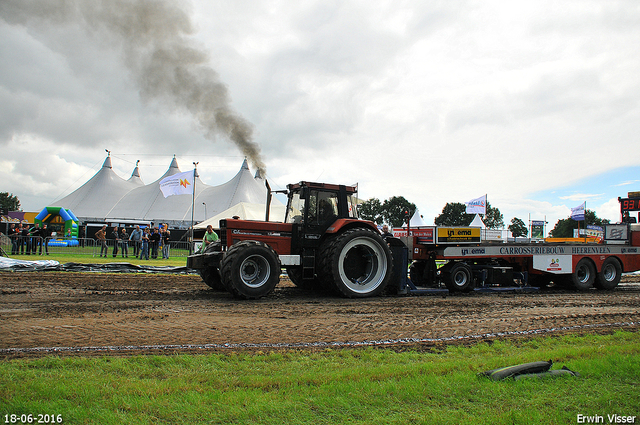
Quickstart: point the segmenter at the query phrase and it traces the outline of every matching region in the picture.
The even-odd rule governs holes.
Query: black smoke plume
[[[206,138],[214,140],[219,135],[226,137],[238,147],[262,176],[266,175],[266,167],[261,158],[259,145],[252,141],[253,126],[231,108],[227,86],[221,82],[219,76],[210,66],[208,53],[189,38],[195,33],[190,17],[179,0],[0,0],[0,17],[10,23],[23,25],[32,20],[62,24],[80,24],[93,36],[110,38],[121,49],[125,63],[139,88],[141,98],[146,101],[152,99],[162,100],[176,108],[188,110],[202,128]]]

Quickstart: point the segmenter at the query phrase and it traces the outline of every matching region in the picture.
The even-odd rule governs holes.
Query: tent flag
[[[584,221],[585,219],[585,215],[586,201],[580,205],[571,209],[571,213],[570,218],[571,218],[576,221]]]
[[[474,199],[466,203],[466,214],[486,214],[487,195]]]
[[[169,176],[160,181],[160,188],[165,198],[169,196],[175,195],[194,194],[194,171],[188,171],[186,172],[180,173]]]

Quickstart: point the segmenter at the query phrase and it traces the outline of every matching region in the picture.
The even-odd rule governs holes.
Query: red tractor
[[[286,268],[288,275],[296,286],[308,288],[329,288],[346,297],[369,297],[378,295],[385,289],[392,277],[392,257],[390,249],[373,222],[357,219],[355,196],[358,187],[307,182],[287,185],[288,204],[284,223],[253,221],[233,219],[220,220],[220,243],[210,244],[205,251],[188,257],[187,266],[199,271],[204,281],[213,288],[226,290],[238,298],[253,299],[262,297],[270,293],[278,283],[282,267]]]

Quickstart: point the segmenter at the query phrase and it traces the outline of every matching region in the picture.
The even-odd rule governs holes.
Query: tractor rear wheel
[[[341,295],[350,298],[360,298],[376,296],[382,293],[392,277],[392,258],[390,249],[382,237],[370,230],[361,228],[344,231],[345,232],[326,241],[320,250],[321,278],[324,282],[331,284]]]
[[[280,269],[280,264],[278,256],[274,250],[263,242],[255,241],[242,241],[229,248],[222,260],[220,270],[223,282],[228,291],[236,298],[255,299],[265,296],[273,290],[279,281]]]

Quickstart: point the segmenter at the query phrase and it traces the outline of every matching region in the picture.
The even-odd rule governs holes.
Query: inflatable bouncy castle
[[[60,207],[46,207],[34,218],[34,224],[38,223],[41,225],[45,223],[49,224],[59,217],[64,224],[64,231],[59,237],[60,239],[65,238],[70,234],[77,244],[78,232],[78,220],[71,210]]]

